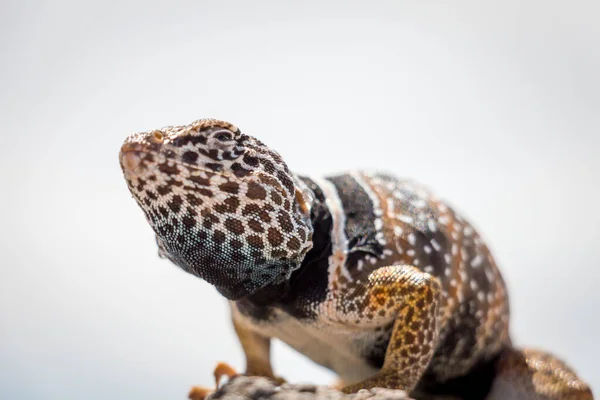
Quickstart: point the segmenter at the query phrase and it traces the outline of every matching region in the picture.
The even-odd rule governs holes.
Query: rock
[[[260,377],[250,377],[238,375],[233,378],[215,392],[209,395],[206,399],[215,400],[257,400],[261,399],[276,400],[361,400],[365,399],[376,400],[411,400],[404,391],[378,388],[367,390],[362,390],[354,394],[345,394],[336,389],[324,386],[318,386],[306,384],[285,384],[281,386],[277,386],[274,382],[268,379]]]

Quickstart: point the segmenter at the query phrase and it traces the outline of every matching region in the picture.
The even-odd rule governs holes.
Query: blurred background
[[[243,370],[242,353],[230,325],[227,304],[212,287],[158,258],[152,232],[127,189],[116,157],[123,139],[133,132],[210,117],[228,120],[278,150],[297,173],[324,174],[351,168],[380,169],[423,182],[465,214],[478,227],[497,257],[510,287],[513,335],[517,344],[545,348],[567,360],[597,393],[600,388],[600,311],[600,3],[594,1],[505,0],[501,1],[200,1],[178,2],[129,1],[3,1],[0,5],[0,106],[2,195],[0,199],[0,397],[8,399],[184,399],[191,384],[210,384],[215,361],[224,360]],[[330,383],[334,376],[277,342],[273,359],[277,372],[291,381]]]

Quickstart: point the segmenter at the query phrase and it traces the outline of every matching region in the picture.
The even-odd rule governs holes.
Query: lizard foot
[[[187,397],[191,400],[204,400],[207,396],[213,392],[214,392],[214,389],[199,386],[196,386],[192,387]]]
[[[230,379],[238,375],[239,375],[235,369],[229,365],[223,362],[219,362],[215,368],[213,373],[215,380],[215,385],[218,390],[222,376],[226,376]]]
[[[201,386],[194,386],[190,391],[187,397],[191,400],[205,400],[207,397],[209,395],[219,388],[220,383],[223,376],[226,376],[230,379],[238,375],[234,368],[223,362],[219,362],[215,368],[213,374],[215,381],[215,388],[213,389]]]

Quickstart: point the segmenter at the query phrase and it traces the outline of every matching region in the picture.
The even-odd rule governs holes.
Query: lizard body
[[[448,395],[461,398],[496,399],[510,397],[525,399],[592,399],[591,391],[568,367],[546,353],[514,349],[509,338],[509,306],[505,284],[493,258],[475,229],[448,206],[419,184],[387,175],[356,171],[322,178],[299,176],[291,172],[279,154],[228,122],[209,119],[129,136],[122,148],[120,160],[129,187],[157,236],[159,253],[186,271],[210,282],[230,301],[234,326],[246,355],[248,374],[274,377],[270,362],[270,338],[279,338],[314,361],[336,372],[346,385],[342,390],[349,393],[365,388],[382,387],[403,389],[419,396]],[[466,392],[464,381],[478,382]]]

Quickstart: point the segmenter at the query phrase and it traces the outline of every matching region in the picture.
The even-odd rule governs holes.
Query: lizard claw
[[[232,367],[227,364],[223,362],[219,362],[215,368],[213,373],[215,380],[216,385],[214,389],[207,388],[202,386],[193,386],[189,393],[187,397],[191,400],[204,400],[211,394],[218,389],[220,384],[221,379],[225,374],[230,379],[239,374]]]
[[[188,395],[189,400],[203,400],[210,394],[215,390],[211,389],[205,387],[197,386],[193,386]]]
[[[230,379],[239,374],[234,370],[234,368],[227,364],[223,362],[219,362],[215,368],[214,372],[213,372],[216,384],[216,388],[218,389],[220,384],[221,378],[225,375]]]

